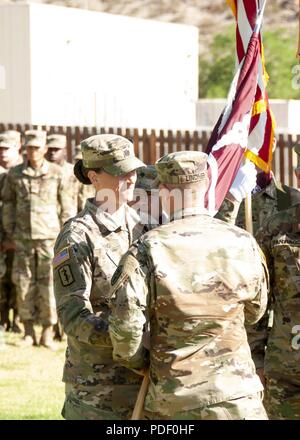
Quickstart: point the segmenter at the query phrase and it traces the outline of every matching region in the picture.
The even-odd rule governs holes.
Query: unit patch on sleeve
[[[68,265],[63,265],[58,271],[61,282],[63,286],[68,286],[72,284],[75,280],[70,266]]]

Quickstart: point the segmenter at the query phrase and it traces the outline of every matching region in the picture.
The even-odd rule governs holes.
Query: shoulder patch
[[[70,248],[69,246],[64,248],[61,251],[54,256],[52,264],[54,269],[63,263],[64,263],[69,260],[70,260]]]
[[[58,271],[61,282],[64,287],[69,286],[75,281],[70,265],[63,265]]]

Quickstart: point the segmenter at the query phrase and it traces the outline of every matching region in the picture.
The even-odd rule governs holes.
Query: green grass
[[[54,352],[45,348],[39,347],[21,348],[16,345],[22,336],[11,333],[4,333],[4,343],[0,344],[0,420],[61,420],[62,418],[60,413],[64,402],[64,385],[61,380],[64,361],[64,356],[66,343],[57,343],[58,350]]]

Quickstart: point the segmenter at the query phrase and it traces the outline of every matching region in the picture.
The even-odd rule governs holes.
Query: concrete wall
[[[30,43],[29,20],[29,9],[27,5],[18,5],[17,7],[10,5],[1,5],[0,8],[0,118],[3,122],[26,121],[31,120],[31,82]]]

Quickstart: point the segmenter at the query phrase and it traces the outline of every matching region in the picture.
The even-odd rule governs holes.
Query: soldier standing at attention
[[[142,229],[136,212],[126,204],[132,199],[137,169],[145,165],[135,157],[132,143],[123,137],[111,134],[93,136],[81,142],[82,160],[78,160],[74,168],[74,173],[81,183],[92,186],[97,193],[96,197],[86,201],[85,207],[79,214],[64,225],[55,243],[55,256],[53,261],[54,275],[54,285],[58,316],[68,339],[63,379],[65,386],[66,397],[62,414],[65,419],[90,419],[103,420],[126,419],[130,417],[141,382],[141,376],[115,363],[112,358],[112,348],[108,330],[110,280],[121,258],[135,239],[139,237]]]
[[[131,369],[146,369],[148,353],[150,357],[150,386],[146,397],[144,417],[152,419],[267,419],[266,414],[259,395],[263,388],[251,357],[244,322],[255,323],[265,311],[267,300],[267,269],[260,250],[252,236],[239,228],[210,217],[204,207],[205,194],[208,186],[207,167],[207,154],[198,152],[184,151],[166,155],[156,163],[163,208],[170,213],[170,222],[146,233],[126,253],[112,279],[110,329],[114,360]],[[151,330],[148,336],[144,331],[149,325]]]
[[[67,140],[66,135],[60,134],[52,134],[47,136],[47,144],[48,150],[45,157],[49,162],[55,163],[63,168],[64,172],[69,175],[73,177],[73,165],[66,160],[66,152]]]
[[[17,308],[16,294],[16,290],[11,278],[12,265],[14,254],[14,245],[6,239],[3,229],[2,222],[2,199],[1,195],[6,177],[9,170],[21,162],[20,151],[21,146],[20,139],[20,133],[13,130],[9,130],[0,134],[0,245],[1,249],[0,258],[0,312],[1,317],[0,325],[4,327],[6,331],[12,330],[13,332],[20,333],[19,320]],[[13,308],[13,320],[11,324],[9,318],[9,310]]]
[[[70,217],[75,214],[72,198],[60,167],[45,160],[44,157],[47,151],[45,131],[30,130],[25,133],[25,145],[27,153],[27,161],[11,169],[7,175],[3,191],[3,227],[7,238],[11,243],[15,243],[16,248],[12,271],[12,278],[17,290],[17,297],[20,319],[24,323],[25,335],[21,345],[25,346],[36,345],[37,341],[33,325],[35,320],[42,324],[42,334],[39,344],[49,348],[53,348],[52,337],[52,327],[57,321],[53,288],[52,262],[54,241],[63,223]]]
[[[68,186],[73,198],[74,207],[77,203],[78,189],[78,182],[74,175],[73,170],[73,165],[66,160],[66,155],[67,139],[66,135],[60,134],[52,134],[47,136],[47,144],[48,150],[45,157],[49,162],[55,163],[62,168],[64,177],[68,179]],[[54,336],[54,340],[62,342],[63,338],[63,333],[59,321],[53,326]]]

